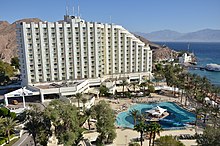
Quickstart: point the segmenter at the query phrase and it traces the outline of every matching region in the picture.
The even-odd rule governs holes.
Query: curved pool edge
[[[195,122],[196,118],[194,117],[197,116],[193,113],[187,110],[176,103],[174,102],[161,102],[157,103],[139,103],[131,105],[129,108],[124,111],[119,112],[116,116],[116,118],[115,123],[116,127],[125,128],[133,129],[134,127],[134,125],[127,121],[126,118],[128,115],[129,111],[133,110],[134,109],[138,110],[140,113],[142,109],[147,108],[151,108],[157,105],[162,106],[169,106],[167,107],[176,113],[174,114],[179,114],[178,117],[182,117],[180,116],[181,114],[185,117],[187,117],[187,119],[184,119],[180,121],[180,122],[184,124],[186,126],[172,127],[167,127],[163,125],[162,126],[164,130],[177,130],[186,129],[188,124],[188,123],[192,123]],[[175,126],[175,123],[171,123],[174,124]],[[178,122],[177,120],[176,123]]]

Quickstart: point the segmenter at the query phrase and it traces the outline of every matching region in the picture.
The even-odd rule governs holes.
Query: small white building
[[[179,56],[179,63],[183,64],[188,62],[192,62],[192,56],[187,54],[188,53],[184,53],[180,58]]]

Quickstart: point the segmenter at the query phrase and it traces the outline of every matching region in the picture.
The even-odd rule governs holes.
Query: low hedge
[[[11,139],[10,143],[9,143],[3,146],[11,146],[20,139],[18,138],[16,138],[12,140]]]
[[[4,144],[7,140],[7,138],[0,138],[0,145]]]
[[[1,137],[0,140],[0,145],[1,145],[7,142],[8,138],[6,137]],[[13,133],[10,137],[11,140],[15,135]],[[16,137],[15,139],[17,139]],[[13,141],[13,140],[12,139],[12,141]]]

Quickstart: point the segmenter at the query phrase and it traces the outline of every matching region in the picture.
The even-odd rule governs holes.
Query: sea
[[[211,63],[220,64],[220,41],[219,43],[203,42],[162,42],[154,42],[161,45],[165,45],[172,49],[178,51],[182,51],[180,50],[186,51],[193,52],[195,55],[197,59],[197,66],[201,66],[203,67]],[[201,76],[205,76],[210,80],[212,84],[219,86],[220,86],[220,72],[215,72],[203,70],[189,70],[189,72],[197,74]]]

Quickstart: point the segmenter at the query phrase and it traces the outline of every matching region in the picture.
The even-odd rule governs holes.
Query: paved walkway
[[[127,146],[129,142],[131,142],[133,139],[140,138],[140,134],[137,132],[133,130],[129,129],[116,129],[117,135],[116,139],[114,141],[114,146]],[[163,131],[159,134],[162,136],[169,135],[174,135],[172,136],[183,134],[189,134],[194,135],[195,133],[194,129],[185,129],[183,130],[175,130]],[[179,140],[186,146],[188,146],[197,145],[196,140]],[[145,137],[143,144],[144,145],[149,145],[149,139],[148,141]],[[158,136],[157,137],[158,139]]]
[[[28,133],[24,133],[18,141],[11,146],[33,146],[34,145],[33,142],[32,135],[31,137]]]

